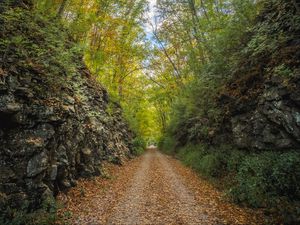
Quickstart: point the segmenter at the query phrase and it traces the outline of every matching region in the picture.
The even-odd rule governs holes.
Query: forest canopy
[[[90,70],[96,75],[98,80],[108,89],[113,99],[121,103],[125,111],[126,116],[134,130],[146,139],[156,140],[166,130],[170,120],[171,107],[176,107],[178,102],[188,98],[187,112],[179,116],[187,116],[194,110],[191,102],[199,98],[189,94],[196,86],[204,102],[198,102],[194,104],[214,104],[209,102],[222,82],[230,77],[232,67],[236,62],[237,57],[234,53],[245,45],[247,37],[243,34],[250,32],[251,25],[258,12],[261,4],[253,0],[208,1],[192,0],[183,1],[165,0],[158,1],[154,4],[145,0],[109,0],[65,0],[61,1],[45,0],[38,0],[34,5],[36,11],[46,16],[60,19],[84,53],[84,59]],[[212,116],[216,116],[219,112],[212,112]],[[203,87],[200,91],[196,83]],[[205,110],[211,110],[207,106]]]

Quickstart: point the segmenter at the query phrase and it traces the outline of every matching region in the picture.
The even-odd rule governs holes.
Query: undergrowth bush
[[[167,135],[163,137],[159,140],[158,144],[158,148],[164,152],[168,154],[173,154],[175,149],[176,141],[175,143],[175,138],[171,136]]]
[[[239,166],[236,177],[237,183],[229,192],[231,197],[237,202],[243,202],[253,207],[264,207],[276,204],[276,199],[281,198],[285,198],[291,201],[300,200],[300,154],[296,152],[279,153],[277,152],[264,152],[246,156]]]
[[[280,212],[281,217],[284,217],[283,221],[299,221],[300,215],[300,153],[295,151],[281,152],[270,152],[270,151],[255,153],[239,150],[227,145],[211,147],[203,144],[189,144],[177,150],[176,156],[183,162],[183,164],[192,168],[200,174],[212,180],[218,185],[225,190],[227,194],[234,202],[256,208],[263,207],[275,212]],[[171,144],[175,141],[170,138],[164,140],[164,144],[171,140]],[[170,148],[166,152],[173,152]],[[223,183],[227,183],[224,187]]]
[[[192,168],[208,178],[212,178],[219,177],[220,175],[220,170],[221,172],[225,166],[226,168],[226,162],[224,162],[225,157],[223,153],[221,152],[215,151],[211,149],[206,145],[202,144],[192,145],[191,144],[185,146],[179,150],[177,155],[181,159],[184,164]]]
[[[82,50],[80,45],[74,44],[71,37],[68,32],[61,23],[53,18],[51,19],[37,13],[19,8],[9,8],[0,14],[0,47],[1,63],[7,67],[8,69],[10,64],[14,71],[22,70],[22,73],[31,73],[42,74],[44,78],[48,76],[56,76],[55,79],[48,79],[42,82],[49,82],[49,87],[54,88],[58,82],[64,82],[67,77],[71,77],[78,71],[79,65],[75,62],[80,62],[80,58],[82,55]]]
[[[46,199],[45,199],[42,204],[40,209],[38,209],[32,212],[28,212],[28,202],[25,202],[22,208],[20,209],[6,208],[6,210],[1,212],[0,217],[0,224],[3,225],[53,225],[57,224],[58,219],[57,214],[57,210],[60,206],[55,200],[54,198],[50,197]]]
[[[202,140],[209,141],[211,138],[211,133],[218,124],[219,124],[221,116],[219,108],[214,100],[217,94],[220,87],[217,82],[210,79],[206,79],[196,79],[186,85],[186,87],[181,91],[181,95],[176,98],[174,102],[171,106],[171,113],[167,134],[173,136],[177,140],[179,145],[183,146],[189,143],[194,143],[198,140]]]
[[[212,178],[218,177],[222,174],[221,173],[223,165],[221,154],[217,153],[213,153],[206,155],[200,160],[199,164],[199,168],[198,170],[203,174],[208,177],[214,177]]]
[[[189,166],[196,170],[198,169],[199,161],[206,153],[205,149],[206,149],[204,145],[189,145],[185,146],[178,151],[178,156],[182,161],[185,165]]]
[[[146,147],[146,141],[141,137],[135,137],[133,140],[132,145],[133,143],[132,152],[133,154],[137,156],[140,155],[145,151]]]

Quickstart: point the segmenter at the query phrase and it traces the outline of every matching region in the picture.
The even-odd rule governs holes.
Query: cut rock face
[[[72,42],[68,33],[58,21],[48,20],[35,15],[31,8],[31,0],[20,0],[0,2],[0,43],[9,43],[12,39],[21,37],[27,40],[25,45],[10,45],[6,47],[0,48],[0,211],[5,213],[9,209],[23,209],[27,211],[34,210],[42,205],[43,200],[75,185],[78,178],[101,175],[101,168],[104,160],[109,160],[113,162],[121,162],[131,154],[131,144],[133,136],[122,116],[122,110],[118,104],[110,101],[107,92],[92,76],[82,61],[82,55],[75,53],[73,48],[77,46]],[[105,112],[109,104],[111,113]],[[66,63],[60,60],[67,55]],[[18,6],[17,16],[14,8]]]
[[[258,98],[256,107],[252,110],[245,112],[236,113],[231,119],[232,132],[233,136],[233,140],[236,145],[241,148],[252,148],[264,150],[269,149],[275,150],[286,149],[292,149],[290,148],[298,149],[300,146],[300,125],[299,121],[300,111],[298,105],[291,96],[291,93],[279,83],[274,82],[263,90],[263,93]],[[300,85],[296,83],[299,89]],[[242,108],[245,106],[241,105],[239,106]]]
[[[34,156],[28,163],[27,168],[27,177],[34,177],[47,169],[48,165],[48,157],[46,153],[44,152],[43,152],[39,154]]]
[[[122,109],[116,104],[109,101],[106,90],[90,78],[85,77],[79,72],[61,82],[61,92],[50,92],[46,79],[55,79],[55,77],[43,77],[44,82],[27,84],[27,79],[38,79],[41,74],[27,74],[25,80],[23,73],[11,73],[8,70],[7,75],[0,86],[1,91],[0,96],[0,190],[0,210],[5,210],[7,206],[21,207],[26,201],[30,201],[29,208],[38,208],[45,196],[53,196],[59,191],[75,185],[77,178],[101,175],[101,167],[104,160],[121,163],[130,154],[132,134],[122,117]],[[107,113],[106,108],[109,103],[115,111],[112,115]],[[37,93],[47,93],[47,95],[41,95]],[[15,80],[13,84],[8,80]]]
[[[220,134],[228,134],[228,138],[232,143],[238,147],[250,150],[287,150],[291,149],[300,150],[300,110],[299,106],[300,92],[300,55],[299,26],[293,22],[294,18],[298,18],[298,12],[291,0],[278,0],[276,1],[265,1],[265,5],[260,12],[252,29],[254,36],[250,37],[248,44],[241,53],[231,79],[225,84],[220,97],[220,106],[225,115]],[[276,26],[276,33],[270,30]],[[258,37],[265,37],[266,39],[258,40]],[[256,42],[255,47],[250,44]]]

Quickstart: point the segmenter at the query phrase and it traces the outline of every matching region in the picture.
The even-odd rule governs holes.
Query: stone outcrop
[[[17,207],[21,206],[26,199],[30,199],[33,207],[38,205],[42,200],[58,191],[74,186],[76,178],[101,175],[101,165],[104,160],[120,163],[130,155],[130,145],[132,135],[122,117],[120,107],[114,103],[110,102],[106,91],[93,80],[87,77],[88,71],[84,67],[78,75],[66,79],[59,92],[48,92],[45,80],[52,78],[46,77],[41,78],[41,74],[31,74],[13,73],[1,77],[0,88],[0,171],[0,183],[1,201]],[[112,115],[107,112],[107,107],[112,107]],[[45,95],[41,95],[36,92],[41,88]]]
[[[295,21],[299,20],[299,13],[291,1],[281,1],[267,2],[266,0],[264,10],[261,12],[253,29],[253,37],[251,37],[250,45],[244,50],[237,68],[231,81],[226,84],[219,98],[220,107],[224,113],[224,121],[222,125],[222,133],[228,134],[227,139],[232,141],[238,147],[246,149],[274,150],[295,149],[300,149],[300,72],[299,68],[300,64],[300,48],[299,35],[300,31],[299,27]],[[265,37],[266,39],[260,43],[260,37]],[[277,32],[272,32],[273,28]]]
[[[12,208],[33,210],[41,206],[42,202],[60,191],[74,186],[77,178],[101,175],[103,162],[107,161],[120,164],[131,155],[131,144],[133,136],[122,116],[122,111],[120,106],[110,100],[107,91],[92,77],[82,61],[82,53],[74,53],[75,45],[62,27],[58,21],[48,21],[40,17],[36,16],[27,9],[9,10],[7,14],[0,14],[0,38],[1,42],[0,55],[0,211],[4,212]]]
[[[231,134],[231,138],[237,147],[249,149],[273,150],[292,149],[298,149],[300,146],[300,107],[299,103],[300,93],[300,79],[293,81],[294,86],[292,89],[284,86],[282,82],[275,79],[266,82],[261,93],[254,102],[245,104],[239,101],[235,102],[236,104],[231,106],[232,108],[231,117],[226,121],[230,123]]]

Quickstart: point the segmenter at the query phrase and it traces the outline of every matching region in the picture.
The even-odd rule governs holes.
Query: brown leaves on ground
[[[197,201],[203,204],[213,205],[214,207],[210,208],[210,210],[215,210],[213,213],[220,219],[223,224],[251,225],[255,225],[264,224],[264,216],[263,211],[258,210],[254,210],[247,208],[241,207],[229,202],[227,200],[222,192],[217,190],[210,182],[202,178],[194,171],[184,166],[177,160],[167,156],[169,160],[175,169],[181,176],[184,180],[186,185],[194,192],[194,195]]]
[[[112,208],[123,195],[129,181],[135,171],[141,158],[137,158],[125,163],[121,166],[110,164],[108,163],[104,165],[106,175],[103,177],[95,177],[91,179],[81,179],[77,182],[77,186],[73,188],[66,194],[62,193],[58,195],[57,200],[64,206],[58,212],[59,221],[58,224],[87,224],[91,218],[95,221],[104,221]]]
[[[222,193],[217,190],[207,181],[201,178],[192,170],[184,166],[178,161],[168,156],[163,155],[154,150],[151,150],[141,157],[125,163],[122,167],[108,164],[104,166],[109,174],[104,178],[98,177],[91,180],[82,180],[78,181],[78,185],[66,194],[59,194],[58,199],[66,206],[57,212],[60,218],[60,224],[66,223],[73,224],[122,224],[200,224],[219,224],[238,224],[240,225],[263,224],[263,213],[261,212],[239,207],[225,200]]]

